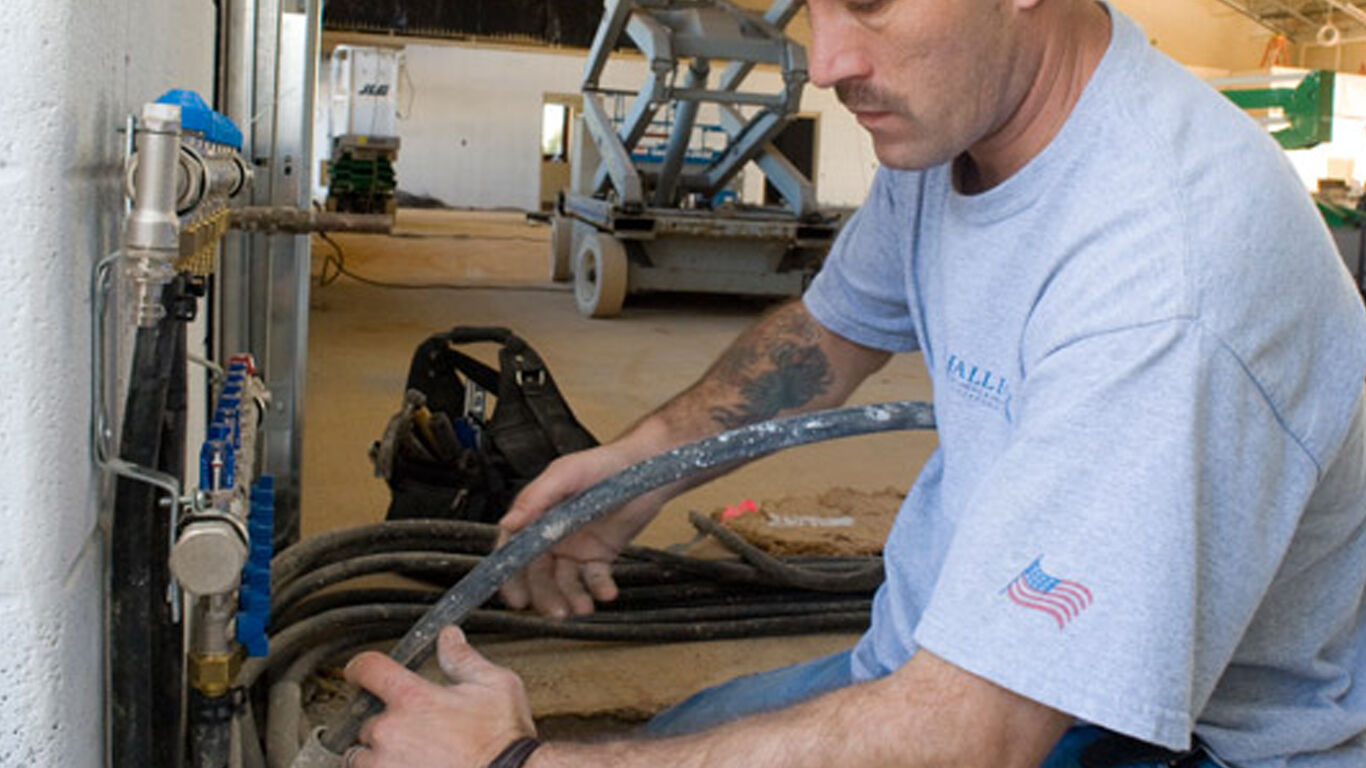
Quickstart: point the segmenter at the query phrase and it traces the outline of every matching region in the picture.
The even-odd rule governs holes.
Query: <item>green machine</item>
[[[1271,84],[1275,82],[1300,80],[1295,88],[1273,87],[1241,88],[1234,87],[1220,90],[1226,97],[1245,110],[1258,110],[1281,109],[1288,127],[1273,132],[1272,136],[1287,150],[1309,148],[1331,140],[1334,95],[1335,73],[1330,71],[1313,71],[1305,75],[1275,75],[1264,78],[1242,78],[1217,81],[1216,85]]]
[[[328,167],[329,180],[326,207],[329,211],[369,214],[393,214],[395,210],[396,177],[393,165],[399,146],[399,138],[391,136],[370,136],[348,134],[335,138],[332,157]]]

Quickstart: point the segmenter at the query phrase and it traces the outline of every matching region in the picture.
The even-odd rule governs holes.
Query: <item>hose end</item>
[[[343,755],[334,753],[327,749],[323,744],[321,738],[323,731],[323,726],[314,729],[291,764],[289,768],[343,768]]]

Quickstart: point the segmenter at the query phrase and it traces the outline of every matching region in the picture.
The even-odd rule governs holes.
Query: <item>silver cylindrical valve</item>
[[[250,183],[252,175],[241,156],[235,151],[225,150],[210,154],[185,143],[181,148],[178,173],[176,210],[179,215],[189,214],[208,200],[216,200],[225,203]]]
[[[173,574],[185,590],[195,595],[214,595],[228,592],[236,588],[248,555],[248,546],[239,527],[224,519],[210,518],[189,523],[179,537],[171,553],[170,566]]]
[[[177,105],[151,103],[144,105],[136,137],[136,150],[129,173],[129,194],[133,200],[133,208],[128,218],[125,235],[125,255],[128,274],[136,286],[136,309],[138,324],[143,327],[153,327],[165,313],[161,305],[161,290],[175,275],[173,264],[179,252],[179,226],[176,208],[181,183],[179,159],[181,130],[180,109]]]

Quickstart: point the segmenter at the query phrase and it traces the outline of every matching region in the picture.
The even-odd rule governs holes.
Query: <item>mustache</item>
[[[846,108],[856,112],[902,112],[900,99],[893,94],[881,89],[866,81],[858,80],[856,81],[841,81],[834,86],[837,98]]]

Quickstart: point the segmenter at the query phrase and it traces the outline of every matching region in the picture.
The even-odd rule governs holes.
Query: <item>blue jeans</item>
[[[799,664],[738,678],[700,692],[657,715],[642,727],[640,733],[647,737],[677,736],[709,729],[742,717],[786,707],[853,683],[850,652],[846,651]],[[1080,725],[1069,729],[1039,768],[1080,768],[1080,755],[1083,749],[1105,733],[1101,728]],[[1164,768],[1160,763],[1132,764],[1125,768]],[[1209,759],[1198,764],[1198,768],[1219,768],[1219,764]]]

